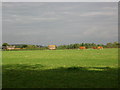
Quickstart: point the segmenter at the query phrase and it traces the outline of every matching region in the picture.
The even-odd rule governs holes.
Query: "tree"
[[[113,46],[113,44],[112,43],[108,43],[105,45],[109,48],[112,48]]]
[[[2,46],[9,46],[9,44],[7,43],[3,43]]]
[[[38,47],[34,45],[27,45],[27,47],[25,48],[30,49],[37,49]]]
[[[119,43],[118,42],[114,42],[113,45],[114,48],[118,48],[119,47]]]
[[[79,48],[80,45],[76,43],[75,45],[74,43],[74,48]]]
[[[22,45],[22,48],[25,48],[29,45]]]
[[[81,45],[81,46],[85,46],[83,42]]]

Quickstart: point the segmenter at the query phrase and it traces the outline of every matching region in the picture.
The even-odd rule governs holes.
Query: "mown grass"
[[[46,50],[26,51],[3,51],[3,88],[117,88],[118,86],[118,49],[111,49],[95,50],[90,49],[86,50]]]

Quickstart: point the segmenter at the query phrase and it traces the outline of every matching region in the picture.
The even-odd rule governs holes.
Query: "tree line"
[[[91,48],[101,46],[104,48],[118,48],[120,45],[120,43],[116,42],[112,42],[114,43],[108,43],[104,45],[105,44],[101,44],[89,43],[82,43],[78,44],[80,43],[66,45],[62,45],[58,46],[58,49],[77,49],[81,46],[85,46],[87,48]]]
[[[66,45],[61,45],[57,46],[57,49],[77,49],[81,46],[86,46],[84,47],[89,48],[101,46],[104,48],[119,48],[120,47],[120,43],[116,42],[112,42],[114,43],[108,43],[104,45],[105,44],[101,44],[89,43],[78,43]],[[33,45],[21,44],[17,44],[19,45],[15,44],[17,45],[12,44],[17,48],[25,48],[29,50],[41,50],[48,49],[48,47],[47,46],[37,45]],[[11,45],[7,43],[3,43],[2,46],[9,46]]]

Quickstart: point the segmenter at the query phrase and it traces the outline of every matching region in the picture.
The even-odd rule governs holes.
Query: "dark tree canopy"
[[[2,46],[9,46],[9,44],[7,43],[3,43]]]

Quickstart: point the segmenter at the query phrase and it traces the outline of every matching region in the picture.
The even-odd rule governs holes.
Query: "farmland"
[[[2,78],[3,80],[3,88],[114,88],[118,87],[118,49],[112,48],[113,49],[94,50],[95,49],[77,50],[40,50],[20,51],[4,51],[2,52],[3,74]]]

